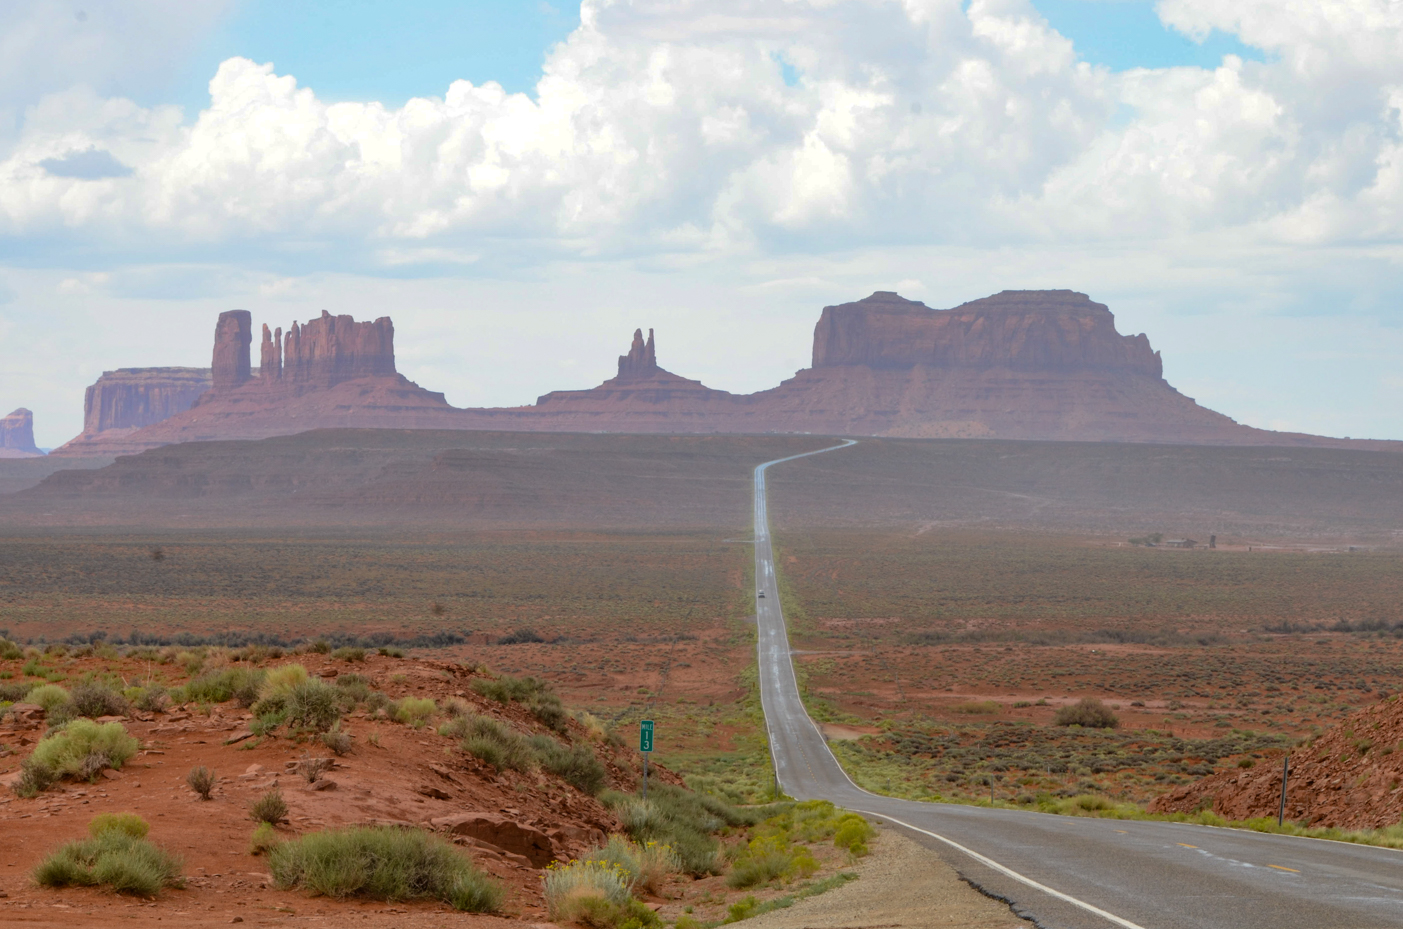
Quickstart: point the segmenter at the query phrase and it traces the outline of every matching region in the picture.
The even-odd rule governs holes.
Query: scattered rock
[[[434,828],[454,834],[467,836],[524,857],[535,867],[543,867],[559,857],[554,843],[544,832],[531,826],[520,823],[501,815],[481,812],[472,812],[437,818],[430,821]]]
[[[447,791],[435,786],[429,785],[423,785],[416,788],[416,792],[426,797],[445,801],[453,799],[453,795]]]

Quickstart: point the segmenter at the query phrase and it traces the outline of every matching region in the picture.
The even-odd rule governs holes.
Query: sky
[[[522,405],[553,389],[589,387],[610,376],[635,327],[656,328],[660,364],[732,392],[767,389],[806,365],[820,308],[888,289],[943,309],[1005,289],[1073,288],[1110,307],[1123,334],[1145,333],[1163,354],[1166,380],[1204,405],[1258,427],[1403,440],[1403,5],[1385,0],[561,0],[309,3],[298,0],[7,0],[0,20],[0,410],[32,408],[40,446],[57,446],[81,431],[83,389],[109,368],[208,364],[216,313],[239,307],[275,327],[330,312],[394,317],[400,371],[459,406]]]

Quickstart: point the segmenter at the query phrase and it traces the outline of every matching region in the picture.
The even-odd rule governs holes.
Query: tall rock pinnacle
[[[244,310],[233,310],[221,313],[217,322],[212,364],[212,386],[215,391],[226,391],[240,387],[251,378],[250,348],[252,337],[251,314]]]
[[[658,371],[653,330],[650,328],[646,343],[644,342],[641,329],[635,330],[629,354],[619,357],[617,377],[621,379],[632,379],[650,376]]]

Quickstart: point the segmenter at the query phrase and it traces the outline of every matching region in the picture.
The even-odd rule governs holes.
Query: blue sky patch
[[[1262,50],[1244,44],[1234,36],[1214,31],[1200,43],[1163,25],[1149,0],[1031,0],[1032,4],[1054,29],[1072,41],[1080,59],[1118,71],[1139,67],[1158,68],[1180,66],[1219,67],[1225,54],[1233,54],[1249,60],[1265,60]]]

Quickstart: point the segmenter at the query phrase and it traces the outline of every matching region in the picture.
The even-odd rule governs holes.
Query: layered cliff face
[[[9,458],[42,456],[43,454],[35,445],[33,431],[33,413],[25,408],[19,408],[0,419],[0,457]]]
[[[813,368],[856,364],[873,368],[910,368],[920,365],[937,368],[1067,373],[1109,372],[1162,377],[1162,363],[1145,335],[1123,336],[1116,331],[1114,318],[1107,307],[1071,290],[1051,291],[1007,291],[948,310],[935,310],[890,292],[877,292],[861,301],[824,308],[815,330]]]
[[[357,323],[350,315],[331,316],[325,309],[319,317],[301,325],[294,322],[284,338],[280,355],[275,345],[276,337],[270,335],[265,325],[263,358],[265,366],[260,378],[269,385],[279,382],[299,388],[328,388],[348,380],[371,377],[392,377],[396,375],[393,342],[393,326],[389,316]]]
[[[128,368],[105,372],[85,393],[83,435],[93,435],[112,430],[131,430],[154,424],[190,408],[200,396],[212,387],[211,369],[172,367],[154,368]]]

